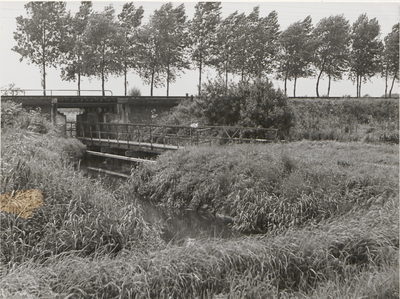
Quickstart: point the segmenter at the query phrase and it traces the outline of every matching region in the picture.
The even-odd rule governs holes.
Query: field
[[[15,105],[2,103],[2,137],[1,192],[8,201],[19,190],[40,190],[43,200],[31,217],[21,217],[1,209],[1,298],[399,298],[399,154],[398,143],[372,136],[368,139],[363,137],[351,142],[346,140],[345,129],[337,140],[306,140],[278,143],[195,147],[161,155],[155,164],[141,166],[133,171],[131,177],[112,190],[105,181],[84,176],[78,167],[84,148],[77,140],[60,137],[54,128],[36,112],[27,112]],[[188,230],[177,231],[174,239],[166,239],[164,232],[169,226],[164,219],[148,219],[147,201],[177,219],[189,210],[195,211],[214,225],[224,226],[233,233],[228,236],[201,234],[195,238]],[[201,223],[194,222],[191,227],[197,230]],[[216,218],[228,221],[213,222]]]

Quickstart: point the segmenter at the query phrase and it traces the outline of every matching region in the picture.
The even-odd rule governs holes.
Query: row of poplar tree
[[[27,17],[17,16],[17,29],[13,36],[18,45],[11,49],[21,54],[21,60],[25,58],[41,67],[42,85],[45,94],[46,68],[60,66],[62,80],[77,81],[79,91],[82,76],[100,78],[104,96],[104,84],[109,75],[124,76],[125,96],[127,92],[127,73],[131,71],[137,73],[145,83],[150,85],[151,96],[154,88],[165,86],[169,96],[169,84],[187,69],[199,69],[198,93],[201,94],[201,77],[204,67],[214,68],[228,83],[228,74],[240,76],[242,82],[273,74],[275,78],[285,81],[284,90],[287,94],[287,80],[294,81],[294,97],[298,78],[316,77],[316,96],[320,96],[318,85],[322,76],[329,78],[327,95],[329,96],[331,81],[342,80],[344,73],[357,85],[357,96],[361,96],[361,85],[373,76],[380,75],[386,79],[385,96],[390,85],[389,97],[394,83],[399,77],[399,24],[394,25],[392,31],[381,41],[380,36],[380,26],[376,18],[370,19],[364,13],[351,25],[341,14],[324,18],[314,27],[310,15],[301,21],[293,23],[284,31],[280,31],[277,12],[273,10],[267,17],[260,17],[258,6],[249,14],[235,12],[225,18],[221,18],[221,2],[200,2],[196,4],[194,17],[190,20],[186,17],[184,4],[174,7],[171,2],[163,4],[160,9],[154,11],[146,24],[141,24],[144,12],[142,6],[136,8],[132,2],[124,4],[120,14],[116,15],[112,5],[106,6],[102,12],[93,11],[92,2],[82,2],[78,12],[74,15],[66,11],[66,2],[33,2],[25,5]]]

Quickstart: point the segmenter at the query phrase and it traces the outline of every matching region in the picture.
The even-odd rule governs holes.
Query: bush
[[[129,90],[128,95],[131,96],[141,96],[141,92],[139,88],[137,87],[133,87]]]
[[[270,82],[266,80],[259,80],[253,83],[230,83],[227,89],[224,81],[220,79],[215,81],[204,84],[201,96],[190,101],[183,101],[169,113],[161,117],[158,123],[165,125],[189,125],[192,123],[198,123],[202,125],[235,126],[266,128],[275,128],[287,133],[289,129],[293,124],[293,114],[289,108],[286,98],[280,90],[275,90]],[[246,136],[247,139],[255,136]]]
[[[287,104],[287,99],[280,90],[275,90],[272,83],[267,80],[260,80],[250,83],[230,83],[228,89],[225,88],[225,84],[221,80],[205,84],[201,97],[202,105],[204,109],[204,114],[211,125],[238,125],[246,127],[280,128],[287,130],[293,125],[292,120],[293,116]]]

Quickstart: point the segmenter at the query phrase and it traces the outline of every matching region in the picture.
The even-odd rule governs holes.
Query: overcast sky
[[[260,16],[264,17],[274,10],[278,12],[278,20],[281,30],[285,30],[289,25],[311,15],[314,27],[323,18],[333,15],[344,14],[345,18],[353,24],[360,14],[366,13],[369,19],[376,17],[381,27],[381,40],[391,31],[392,26],[399,21],[400,5],[398,1],[386,2],[286,2],[222,2],[222,18],[236,11],[249,14],[255,6],[260,6]],[[20,62],[20,54],[10,50],[16,43],[13,37],[13,33],[16,29],[16,17],[21,15],[26,17],[25,5],[27,1],[0,1],[0,24],[1,28],[0,39],[0,66],[1,72],[0,83],[2,87],[11,83],[22,89],[41,89],[41,78],[39,66],[29,65],[26,59]],[[198,70],[191,70],[182,75],[175,83],[170,84],[170,95],[197,94]],[[47,68],[46,89],[77,89],[77,83],[62,81],[60,77],[61,69]],[[346,78],[341,81],[331,83],[331,96],[356,95],[356,86]],[[384,78],[374,77],[372,81],[363,85],[361,93],[373,96],[380,96],[384,94],[385,86]],[[301,78],[297,80],[296,96],[315,96],[315,90],[316,78],[306,79]],[[143,6],[145,13],[142,24],[147,22],[150,15],[164,3],[169,1],[134,1],[135,7]],[[124,84],[123,77],[116,78],[111,75],[105,84],[105,88],[111,90],[114,95],[124,95]],[[143,95],[150,95],[150,85],[143,85],[141,78],[132,73],[128,75],[129,87],[138,87]],[[102,11],[106,5],[112,3],[118,15],[122,9],[123,4],[130,1],[93,1],[94,11]],[[101,90],[101,80],[84,78],[81,82],[81,90]],[[184,2],[188,19],[192,19],[194,15],[194,6],[198,1],[185,1],[181,2],[173,2],[174,7]],[[79,10],[80,1],[67,1],[67,9],[74,13]],[[207,68],[202,77],[204,82],[216,76],[214,71]],[[327,80],[323,80],[320,84],[320,94],[327,94]],[[156,96],[166,95],[166,88],[158,88],[153,91]],[[270,79],[274,82],[275,86],[283,89],[283,82],[275,80],[271,74]],[[288,83],[288,95],[293,96],[293,82]],[[393,92],[398,92],[398,86],[396,86]]]

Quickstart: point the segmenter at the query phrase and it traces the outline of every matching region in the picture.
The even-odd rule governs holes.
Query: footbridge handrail
[[[76,137],[87,142],[98,143],[111,146],[112,144],[125,147],[134,146],[143,146],[164,149],[176,149],[190,145],[209,144],[243,143],[256,142],[271,142],[277,139],[278,133],[278,129],[272,128],[266,128],[223,126],[200,126],[194,123],[190,126],[132,123],[104,123],[78,122],[76,125]]]

